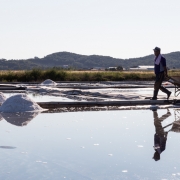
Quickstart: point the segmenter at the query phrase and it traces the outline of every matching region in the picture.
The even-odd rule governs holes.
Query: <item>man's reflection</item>
[[[168,117],[172,115],[171,114],[169,110],[167,108],[167,113],[162,116],[159,119],[158,115],[157,110],[153,110],[154,123],[155,127],[155,132],[156,132],[154,136],[154,148],[155,152],[153,158],[156,161],[160,160],[160,154],[165,150],[166,146],[166,144],[168,132],[165,132],[163,127],[162,126],[162,121],[163,121],[168,118]]]

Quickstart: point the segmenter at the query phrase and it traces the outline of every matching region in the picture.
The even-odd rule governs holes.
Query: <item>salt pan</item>
[[[37,103],[32,100],[25,94],[20,94],[12,96],[5,101],[0,108],[0,112],[32,112],[43,111],[44,109],[40,107]]]
[[[50,86],[56,86],[58,84],[50,79],[48,79],[46,80],[45,81],[41,83],[41,85]]]

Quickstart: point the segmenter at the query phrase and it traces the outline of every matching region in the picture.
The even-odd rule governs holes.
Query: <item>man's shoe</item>
[[[149,100],[157,100],[158,90],[154,90],[153,93],[153,97]]]
[[[153,97],[151,98],[149,99],[151,100],[157,100],[157,97]]]
[[[172,92],[168,92],[167,97],[168,100]]]

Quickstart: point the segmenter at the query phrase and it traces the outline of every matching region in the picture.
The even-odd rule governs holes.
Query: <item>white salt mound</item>
[[[52,86],[56,86],[58,84],[50,79],[48,79],[46,80],[45,81],[41,83],[41,85]]]
[[[0,115],[0,121],[4,119],[3,118],[1,114]]]
[[[0,92],[0,104],[4,103],[5,102],[6,98],[2,92]]]
[[[44,109],[40,107],[37,103],[32,100],[25,94],[20,94],[12,96],[5,101],[0,108],[0,112],[30,112],[43,111]]]

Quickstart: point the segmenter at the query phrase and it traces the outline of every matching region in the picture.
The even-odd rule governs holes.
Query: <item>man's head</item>
[[[156,57],[159,56],[161,49],[158,47],[156,47],[152,50],[154,50],[154,54]]]

